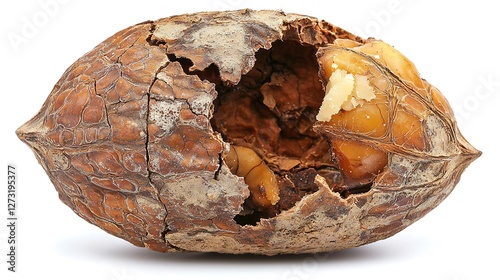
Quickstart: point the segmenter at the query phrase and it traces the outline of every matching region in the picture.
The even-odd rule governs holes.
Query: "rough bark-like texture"
[[[271,49],[275,41],[292,41],[319,49],[339,38],[350,39],[363,44],[364,40],[328,23],[310,17],[274,11],[241,10],[176,16],[133,26],[114,35],[78,60],[64,73],[38,114],[17,131],[19,137],[31,147],[56,188],[62,201],[87,221],[138,246],[144,246],[157,251],[190,251],[267,254],[323,252],[354,247],[389,237],[413,223],[439,204],[453,189],[463,171],[479,153],[461,137],[449,108],[433,99],[433,88],[415,89],[392,77],[389,93],[396,89],[421,100],[426,110],[426,150],[418,152],[399,146],[389,140],[376,143],[389,153],[389,164],[376,178],[368,192],[342,197],[319,172],[314,181],[315,187],[281,212],[254,225],[240,225],[234,219],[242,210],[249,191],[243,179],[232,174],[223,159],[229,145],[211,124],[218,87],[237,85],[256,63],[256,53],[261,49]],[[316,130],[326,138],[339,132],[317,126]],[[190,60],[189,70],[181,59]],[[207,69],[217,69],[210,74]]]

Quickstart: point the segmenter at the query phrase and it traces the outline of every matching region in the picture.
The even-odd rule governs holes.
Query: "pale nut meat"
[[[412,62],[388,44],[374,39],[365,40],[329,23],[312,17],[275,11],[240,10],[182,15],[138,24],[117,33],[77,60],[62,76],[37,115],[17,130],[18,137],[31,147],[59,194],[60,199],[83,219],[135,245],[163,252],[189,251],[263,254],[308,253],[340,250],[373,242],[394,235],[425,215],[451,193],[465,168],[480,155],[460,134],[450,106],[439,91],[420,77]]]

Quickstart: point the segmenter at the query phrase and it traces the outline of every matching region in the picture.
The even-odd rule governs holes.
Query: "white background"
[[[420,1],[390,0],[364,1],[254,1],[246,0],[184,1],[123,1],[27,0],[23,1],[0,1],[0,47],[1,134],[3,142],[1,146],[0,181],[0,279],[44,279],[62,277],[73,279],[115,280],[216,278],[221,279],[429,279],[434,280],[499,279],[499,215],[500,193],[498,163],[500,156],[497,134],[499,117],[500,67],[498,27],[500,22],[494,1]],[[15,137],[14,131],[37,112],[62,73],[78,58],[115,32],[137,23],[182,13],[210,10],[247,8],[258,9],[279,9],[318,17],[363,36],[378,37],[391,44],[415,62],[422,76],[441,90],[452,104],[464,136],[485,154],[467,169],[456,189],[439,207],[415,224],[391,238],[358,248],[329,254],[269,257],[255,256],[232,256],[212,254],[163,254],[136,247],[112,236],[80,219],[58,199],[57,194],[32,152]],[[18,260],[16,273],[7,272],[7,173],[8,162],[18,166]],[[50,10],[44,9],[42,3],[57,3]],[[26,26],[31,24],[35,26],[26,33]]]

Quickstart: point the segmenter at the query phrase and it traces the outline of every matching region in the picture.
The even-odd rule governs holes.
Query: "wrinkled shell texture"
[[[243,179],[232,174],[222,158],[229,146],[211,125],[217,91],[215,85],[193,73],[216,65],[222,83],[235,86],[254,66],[258,49],[271,49],[273,42],[284,40],[318,48],[341,38],[360,42],[364,40],[328,23],[311,17],[280,12],[243,10],[176,16],[133,26],[117,33],[78,60],[64,73],[38,114],[18,131],[18,135],[31,147],[59,193],[60,199],[82,218],[112,234],[136,245],[163,252],[190,251],[263,254],[306,253],[339,250],[362,245],[389,237],[413,223],[439,204],[454,188],[462,172],[473,159],[473,149],[459,133],[451,112],[443,112],[427,98],[425,105],[429,112],[426,122],[428,152],[409,151],[389,142],[381,146],[390,147],[388,166],[377,176],[369,191],[344,197],[331,189],[322,177],[316,176],[317,190],[304,196],[291,207],[268,219],[263,219],[255,225],[240,225],[234,220],[250,192]],[[395,77],[391,77],[391,91],[402,88],[412,95],[417,95]],[[193,62],[188,71],[174,58],[185,58]]]

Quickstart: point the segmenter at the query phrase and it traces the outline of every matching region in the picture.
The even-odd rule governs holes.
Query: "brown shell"
[[[443,112],[430,101],[425,104],[430,113],[426,123],[429,151],[420,153],[404,151],[391,143],[385,145],[389,151],[389,165],[377,178],[369,191],[344,197],[330,188],[323,177],[316,176],[317,191],[305,195],[292,207],[269,219],[263,219],[255,225],[240,225],[234,220],[249,192],[244,180],[232,174],[222,159],[228,145],[212,127],[211,120],[218,93],[215,84],[194,74],[215,66],[221,82],[227,85],[236,85],[254,66],[258,49],[271,49],[273,42],[283,40],[294,41],[317,49],[342,38],[365,42],[360,38],[328,23],[311,17],[274,11],[241,10],[229,12],[211,12],[177,16],[139,24],[118,32],[78,60],[64,73],[38,114],[17,131],[19,137],[31,147],[59,193],[60,199],[82,218],[112,234],[136,245],[163,252],[192,251],[267,254],[324,252],[354,247],[389,237],[416,221],[435,207],[452,191],[463,171],[479,154],[459,133],[451,112]],[[179,59],[187,59],[192,62],[188,70]]]

